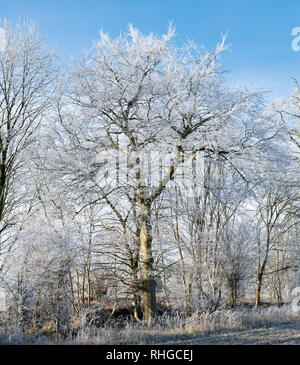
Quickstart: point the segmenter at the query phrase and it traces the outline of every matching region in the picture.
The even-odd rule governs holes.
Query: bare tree
[[[101,33],[100,39],[91,53],[82,59],[70,77],[68,86],[58,110],[58,120],[69,138],[69,158],[64,158],[73,168],[71,180],[89,187],[89,191],[98,194],[98,200],[105,199],[111,209],[118,215],[116,206],[123,207],[130,205],[136,209],[139,229],[139,242],[141,257],[141,289],[143,294],[144,318],[150,323],[156,312],[156,283],[154,270],[152,216],[153,205],[173,179],[183,162],[196,158],[197,153],[201,152],[227,160],[233,165],[238,162],[230,161],[231,155],[250,155],[250,151],[254,149],[253,156],[263,149],[263,145],[276,134],[267,117],[260,113],[263,103],[260,94],[242,89],[229,90],[222,87],[222,70],[218,62],[220,55],[226,48],[223,40],[213,53],[206,52],[191,43],[182,50],[178,50],[170,42],[174,35],[174,29],[170,28],[168,33],[160,39],[152,35],[145,36],[131,26],[128,34],[124,34],[112,41],[107,34]],[[127,179],[115,178],[119,185],[113,188],[105,179],[103,164],[96,161],[97,154],[109,151],[121,151],[121,158],[127,157]],[[150,156],[152,151],[156,151],[167,156],[171,149],[175,152],[162,169],[157,161],[151,161],[151,169],[143,156]],[[149,170],[160,170],[159,178],[154,182],[149,183]],[[81,156],[79,164],[71,163],[71,153]],[[120,172],[116,165],[107,164],[108,169]],[[73,171],[78,171],[75,179]]]
[[[274,250],[278,252],[278,245],[282,239],[283,235],[295,225],[296,223],[290,213],[291,206],[297,197],[297,193],[293,187],[289,187],[287,181],[277,182],[273,180],[273,183],[269,182],[257,197],[258,202],[257,207],[257,236],[256,240],[258,252],[257,253],[256,291],[255,304],[255,309],[257,309],[260,304],[263,281],[265,275],[268,275],[267,270],[271,254]],[[286,267],[281,267],[276,269],[275,272],[283,271],[291,268],[288,266]],[[272,274],[274,274],[274,270],[272,270]]]
[[[6,21],[1,25],[3,40],[0,51],[0,157],[1,161],[0,170],[0,232],[3,244],[6,229],[16,224],[18,214],[28,206],[28,194],[31,189],[29,182],[30,176],[30,155],[27,154],[28,148],[37,138],[37,131],[44,113],[51,106],[51,91],[56,72],[54,65],[55,54],[43,48],[41,39],[33,22],[19,22],[15,24]],[[2,245],[2,249],[8,246]]]

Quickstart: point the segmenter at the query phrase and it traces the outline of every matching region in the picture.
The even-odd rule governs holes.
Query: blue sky
[[[25,17],[36,20],[48,46],[57,46],[64,60],[73,55],[79,54],[81,50],[90,48],[93,40],[97,39],[99,28],[115,37],[122,31],[126,31],[129,22],[145,33],[151,32],[162,33],[166,31],[169,21],[173,21],[176,27],[178,44],[190,38],[211,50],[220,39],[221,34],[228,32],[228,41],[231,45],[231,50],[223,59],[225,66],[229,71],[228,78],[230,83],[240,82],[251,86],[255,86],[273,91],[273,97],[286,96],[292,86],[291,78],[294,77],[300,80],[300,52],[294,52],[291,47],[292,37],[291,32],[294,27],[300,27],[300,0],[164,0],[15,0],[11,1],[0,0],[0,17],[14,20]]]

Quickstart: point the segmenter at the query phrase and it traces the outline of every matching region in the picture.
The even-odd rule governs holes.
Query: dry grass
[[[220,309],[212,313],[208,312],[195,312],[191,317],[186,317],[178,312],[171,315],[165,314],[157,318],[150,330],[144,322],[136,322],[130,319],[124,323],[113,319],[108,321],[101,327],[79,325],[79,321],[75,319],[77,330],[77,334],[76,338],[68,338],[63,340],[53,335],[53,329],[50,325],[41,332],[34,335],[26,336],[14,333],[0,337],[0,343],[5,344],[51,344],[56,343],[63,344],[106,344],[110,345],[123,344],[141,344],[186,343],[187,340],[193,343],[199,338],[215,336],[222,332],[252,329],[262,329],[280,326],[284,324],[295,324],[300,325],[300,313],[294,312],[290,306],[262,308],[257,311],[247,308],[240,308],[232,310],[224,309]],[[49,332],[52,332],[49,338]]]
[[[124,328],[120,328],[118,322],[107,323],[103,328],[86,329],[79,331],[76,343],[83,344],[157,344],[166,342],[173,338],[176,342],[181,339],[184,340],[188,337],[194,337],[207,335],[224,330],[231,330],[251,328],[263,328],[286,323],[300,323],[300,314],[293,311],[288,305],[284,307],[273,307],[260,309],[256,311],[249,309],[223,310],[221,309],[212,313],[208,312],[195,313],[191,316],[186,318],[178,313],[174,315],[163,315],[156,320],[151,329],[148,329],[145,323],[141,322],[139,323],[131,321],[127,322]]]

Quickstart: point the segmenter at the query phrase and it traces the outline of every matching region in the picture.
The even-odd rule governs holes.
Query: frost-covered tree
[[[45,48],[33,22],[23,22],[11,23],[5,20],[1,25],[0,68],[0,231],[2,246],[2,254],[8,246],[5,242],[7,229],[17,224],[20,220],[19,214],[31,208],[33,194],[30,183],[31,176],[29,147],[37,137],[37,130],[41,120],[51,104],[52,83],[55,78],[54,53]]]
[[[293,218],[291,211],[293,204],[297,198],[297,192],[293,184],[286,180],[276,181],[275,179],[267,181],[257,192],[256,199],[257,237],[256,239],[257,249],[257,262],[256,285],[256,291],[255,308],[257,309],[260,303],[261,297],[261,291],[264,277],[267,275],[267,270],[270,258],[272,252],[277,251],[277,255],[284,242],[283,236],[287,231],[292,230],[293,226],[298,223]],[[279,261],[275,270],[272,269],[268,271],[274,272],[285,271],[292,267],[288,265],[279,268]],[[280,179],[280,175],[277,177]]]
[[[263,110],[264,106],[262,95],[256,91],[252,92],[244,88],[229,89],[223,86],[224,74],[218,59],[226,49],[224,40],[210,53],[191,42],[180,49],[173,44],[174,30],[171,26],[168,33],[160,37],[142,34],[130,25],[129,32],[113,40],[101,31],[100,39],[89,53],[83,56],[69,76],[58,110],[57,129],[60,135],[61,147],[68,146],[60,156],[61,167],[65,166],[65,182],[68,178],[82,192],[82,196],[87,197],[89,192],[90,203],[102,200],[106,201],[108,209],[126,224],[131,221],[129,217],[135,210],[139,245],[141,274],[140,288],[143,295],[144,319],[150,322],[156,313],[156,286],[153,251],[153,204],[173,182],[184,163],[190,160],[196,160],[199,153],[226,161],[242,174],[247,159],[253,164],[260,158],[266,148],[270,150],[277,131],[270,118]],[[171,156],[165,164],[156,159],[154,152],[161,156]],[[155,170],[158,178],[152,178]]]

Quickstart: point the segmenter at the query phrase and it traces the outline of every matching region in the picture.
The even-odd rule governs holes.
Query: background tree
[[[8,238],[7,229],[21,222],[20,213],[30,211],[32,204],[32,198],[34,194],[30,181],[31,176],[29,147],[38,136],[37,132],[41,121],[53,101],[51,97],[56,72],[54,64],[55,54],[45,48],[33,22],[24,22],[12,23],[5,21],[1,26],[3,40],[0,51],[0,164],[0,219],[1,249],[5,251],[8,247],[5,243]]]

